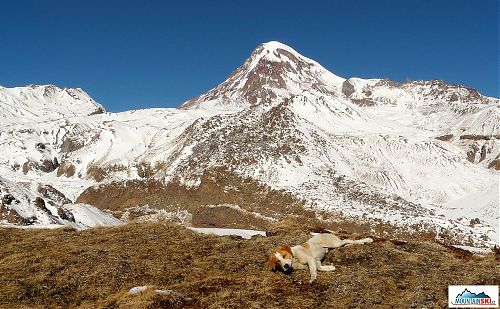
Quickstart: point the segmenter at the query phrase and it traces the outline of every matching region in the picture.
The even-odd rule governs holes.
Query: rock
[[[44,159],[46,160],[41,161],[41,164],[39,165],[39,169],[44,172],[49,173],[55,170],[56,168],[54,165],[52,160]]]
[[[346,97],[350,97],[355,91],[354,86],[351,84],[349,80],[345,80],[342,85],[342,92]]]
[[[59,163],[57,157],[54,157],[53,159],[53,163],[54,169],[58,168],[60,164]]]
[[[5,194],[2,198],[2,204],[5,205],[10,205],[15,199],[13,195],[9,193]]]
[[[57,209],[58,215],[61,219],[66,220],[71,222],[75,222],[75,220],[74,216],[71,212],[67,210],[62,208],[59,208]]]
[[[35,201],[34,202],[35,207],[39,208],[50,213],[50,212],[46,207],[45,201],[40,197],[36,197]]]
[[[36,170],[41,171],[47,173],[49,173],[55,170],[56,168],[53,161],[51,160],[46,159],[42,160],[38,161],[40,162],[35,162],[30,160],[26,161],[23,165],[22,170],[25,175],[31,170]]]
[[[35,146],[36,149],[40,152],[41,152],[46,149],[46,146],[42,143],[37,143]]]
[[[72,201],[68,199],[65,195],[58,190],[53,187],[53,186],[46,184],[40,184],[37,189],[38,193],[40,193],[42,197],[49,201],[48,202],[48,203],[55,206],[61,206],[65,204],[69,204],[73,202]]]
[[[470,226],[473,227],[477,224],[480,224],[481,222],[479,218],[474,218],[476,219],[471,219],[470,222]]]
[[[67,177],[71,177],[74,176],[75,172],[75,166],[70,162],[62,162],[59,166],[57,171],[57,175],[58,177],[63,175]]]

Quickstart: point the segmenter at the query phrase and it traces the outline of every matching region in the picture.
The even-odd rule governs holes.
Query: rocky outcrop
[[[355,89],[353,84],[348,80],[347,80],[343,82],[342,87],[342,92],[346,97],[350,97],[354,92],[355,94]]]
[[[62,208],[58,208],[57,211],[58,215],[61,219],[66,220],[71,222],[75,222],[75,219],[73,214],[69,211],[61,207]]]
[[[41,194],[43,198],[47,199],[49,204],[55,206],[61,206],[63,205],[72,203],[72,201],[68,199],[65,195],[58,190],[53,187],[53,186],[45,184],[44,185],[40,184],[37,189],[38,193],[40,193]]]
[[[22,170],[25,175],[30,171],[40,171],[45,173],[49,173],[54,171],[55,169],[59,167],[59,164],[57,158],[55,158],[52,160],[45,159],[38,162],[35,162],[31,160],[26,161],[23,165]]]
[[[36,222],[36,218],[35,216],[25,217],[22,216],[11,206],[16,205],[20,205],[21,203],[15,196],[10,193],[4,193],[1,200],[0,207],[0,220],[4,220],[11,224],[22,225],[30,225]]]
[[[61,176],[70,177],[74,176],[75,172],[75,166],[70,162],[65,162],[63,161],[60,165],[57,171],[57,175],[58,177]]]

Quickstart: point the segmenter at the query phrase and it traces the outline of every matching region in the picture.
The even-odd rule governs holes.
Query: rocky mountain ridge
[[[18,212],[18,219],[12,219],[12,209],[34,209],[37,197],[44,198],[35,188],[49,185],[73,202],[83,192],[93,192],[93,186],[106,195],[106,189],[133,180],[144,182],[178,183],[189,191],[201,186],[208,171],[221,170],[218,175],[234,175],[220,194],[234,194],[245,181],[258,183],[278,192],[285,192],[302,201],[305,209],[339,215],[354,221],[393,225],[405,229],[433,231],[437,234],[452,232],[453,241],[481,245],[498,244],[498,211],[499,127],[499,100],[483,96],[472,89],[439,81],[419,81],[400,83],[379,79],[341,78],[287,46],[277,42],[268,42],[257,47],[248,60],[224,82],[207,93],[181,104],[178,109],[155,109],[97,114],[105,110],[79,90],[60,89],[53,86],[32,87],[34,95],[27,95],[24,105],[47,109],[65,102],[69,112],[29,114],[17,111],[18,122],[11,121],[15,115],[7,111],[14,100],[0,96],[0,110],[7,121],[0,123],[0,148],[4,155],[0,161],[2,196],[14,191],[28,190],[32,195],[25,199],[16,197],[21,206],[13,207],[7,201],[2,204],[1,218],[4,224],[25,224],[23,214]],[[36,216],[29,224],[59,224],[65,220],[54,209],[44,213],[58,219],[51,223]],[[266,219],[283,218],[283,209],[274,214],[267,212]],[[182,209],[183,205],[174,204],[161,206],[169,210]],[[49,100],[40,87],[45,87],[55,94]],[[54,202],[56,209],[65,209],[64,202]],[[211,205],[209,196],[202,197],[203,202]],[[245,211],[258,212],[256,205]],[[7,88],[0,88],[0,92],[13,93]],[[467,201],[474,197],[476,201],[473,205]]]

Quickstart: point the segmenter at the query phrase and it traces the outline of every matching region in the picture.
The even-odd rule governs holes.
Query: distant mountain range
[[[385,79],[341,78],[287,46],[276,41],[259,45],[246,61],[222,83],[210,91],[184,103],[175,109],[148,109],[109,114],[81,89],[62,89],[52,85],[0,88],[0,191],[3,198],[0,210],[1,223],[8,225],[58,225],[73,222],[71,215],[82,201],[126,219],[133,212],[137,217],[157,211],[161,208],[169,214],[183,212],[193,220],[214,215],[215,209],[220,209],[220,219],[211,225],[227,225],[232,219],[234,228],[253,224],[236,221],[228,212],[239,213],[255,225],[294,216],[325,223],[344,220],[371,226],[373,234],[389,226],[399,231],[419,233],[434,233],[436,237],[463,244],[488,245],[498,243],[499,150],[500,128],[499,99],[483,96],[473,89],[436,80],[399,83]]]

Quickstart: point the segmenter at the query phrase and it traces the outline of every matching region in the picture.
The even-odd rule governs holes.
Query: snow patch
[[[188,227],[188,229],[189,229],[196,232],[204,234],[208,234],[220,236],[226,236],[230,235],[239,236],[245,239],[251,239],[254,235],[266,236],[266,232],[264,231],[255,230],[237,229],[214,228],[204,228]]]
[[[86,204],[80,204],[72,204],[64,205],[63,208],[67,209],[73,214],[75,221],[76,227],[83,229],[92,227],[105,226],[115,226],[125,223],[111,215],[104,212],[93,206]]]

